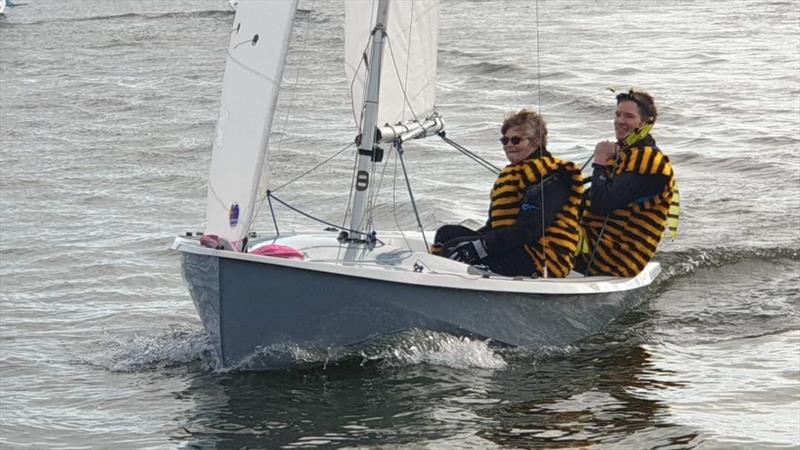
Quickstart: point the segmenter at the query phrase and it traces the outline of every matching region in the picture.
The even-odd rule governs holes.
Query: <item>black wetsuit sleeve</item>
[[[600,215],[605,215],[615,210],[624,208],[634,202],[650,198],[660,193],[667,184],[668,178],[663,175],[643,175],[636,173],[624,172],[611,178],[606,175],[605,167],[598,165],[593,165],[592,186],[588,193],[591,203],[591,212]]]
[[[545,182],[544,191],[544,214],[542,214],[542,196],[538,184],[530,185],[526,190],[523,202],[523,209],[517,217],[517,222],[513,225],[488,231],[483,235],[489,254],[494,254],[512,249],[520,248],[523,244],[536,242],[542,237],[542,230],[551,225],[555,219],[557,214],[569,200],[571,184],[571,177],[562,173],[552,175],[550,180]],[[544,215],[544,227],[542,227],[542,215]]]

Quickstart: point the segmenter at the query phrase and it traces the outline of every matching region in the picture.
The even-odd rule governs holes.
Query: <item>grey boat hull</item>
[[[221,366],[254,369],[278,369],[293,366],[292,358],[270,357],[271,351],[292,346],[299,348],[342,348],[408,329],[430,330],[483,339],[490,338],[497,343],[524,347],[563,346],[602,330],[616,317],[642,299],[640,289],[585,294],[552,294],[486,291],[448,287],[424,286],[293,267],[271,263],[272,258],[256,261],[227,257],[222,251],[217,255],[181,251],[183,274],[204,327],[211,336]]]

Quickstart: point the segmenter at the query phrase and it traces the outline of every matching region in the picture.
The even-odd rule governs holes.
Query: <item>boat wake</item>
[[[662,273],[651,286],[651,289],[660,290],[671,281],[680,278],[691,276],[699,270],[709,268],[718,268],[739,263],[748,260],[774,261],[784,259],[796,262],[800,261],[800,248],[780,247],[765,248],[749,247],[738,248],[733,246],[709,249],[694,249],[678,252],[664,252],[657,254],[656,260],[662,264]]]
[[[382,365],[392,367],[423,364],[428,364],[461,369],[466,368],[503,369],[507,367],[507,363],[499,353],[497,348],[492,348],[491,341],[458,337],[445,333],[414,329],[403,332],[391,337],[382,347],[372,344],[372,352],[362,351],[362,355],[365,360],[375,360],[380,361]]]
[[[233,372],[261,367],[267,362],[271,365],[277,365],[299,370],[314,369],[325,369],[331,366],[371,366],[390,368],[426,364],[461,369],[473,368],[486,369],[504,369],[507,365],[498,348],[492,346],[490,342],[417,329],[404,331],[391,336],[372,341],[366,341],[361,345],[344,348],[317,347],[286,343],[259,349],[234,367],[224,369],[216,358],[209,336],[204,330],[184,327],[173,327],[168,330],[150,334],[138,334],[122,336],[106,335],[104,340],[80,362],[114,372],[142,372],[189,366],[195,366],[205,372]]]
[[[199,363],[204,367],[209,369],[215,367],[213,348],[208,335],[204,330],[186,327],[175,327],[151,334],[115,335],[106,333],[103,340],[95,344],[96,348],[90,351],[80,362],[105,369],[112,372],[142,372],[183,366]]]
[[[282,343],[259,349],[231,370],[247,370],[267,366],[279,366],[303,369],[355,364],[360,366],[397,367],[412,365],[427,364],[457,368],[501,369],[506,367],[506,363],[489,341],[454,336],[446,333],[412,329],[366,341],[359,344],[345,347],[330,347],[308,346],[291,343]]]

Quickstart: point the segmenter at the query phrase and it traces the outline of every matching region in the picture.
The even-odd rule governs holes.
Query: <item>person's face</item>
[[[634,101],[621,101],[617,106],[615,114],[614,124],[616,139],[621,140],[636,129],[641,127],[644,123],[640,114],[638,106]]]
[[[534,144],[535,139],[529,136],[526,128],[521,126],[512,126],[505,131],[504,138],[508,139],[503,148],[507,158],[511,164],[516,164],[528,158],[533,153],[536,148]],[[519,141],[515,145],[514,141]]]

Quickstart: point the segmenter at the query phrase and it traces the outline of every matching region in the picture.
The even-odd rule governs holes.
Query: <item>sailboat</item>
[[[247,369],[279,369],[293,366],[293,360],[280,357],[282,349],[345,349],[408,330],[430,330],[512,346],[536,347],[565,345],[602,330],[609,322],[641,299],[640,289],[649,285],[661,271],[657,263],[650,263],[636,278],[572,275],[566,278],[503,277],[486,270],[430,254],[424,226],[413,232],[375,230],[370,214],[375,175],[371,170],[384,152],[396,151],[406,142],[440,134],[446,125],[435,109],[438,32],[438,5],[436,0],[345,2],[345,69],[351,88],[358,128],[353,187],[349,195],[349,226],[335,226],[306,233],[276,231],[266,234],[252,232],[275,106],[288,48],[297,1],[238,1],[223,79],[222,98],[209,176],[205,232],[176,237],[171,247],[181,255],[182,272],[201,320],[210,337],[220,366]]]

